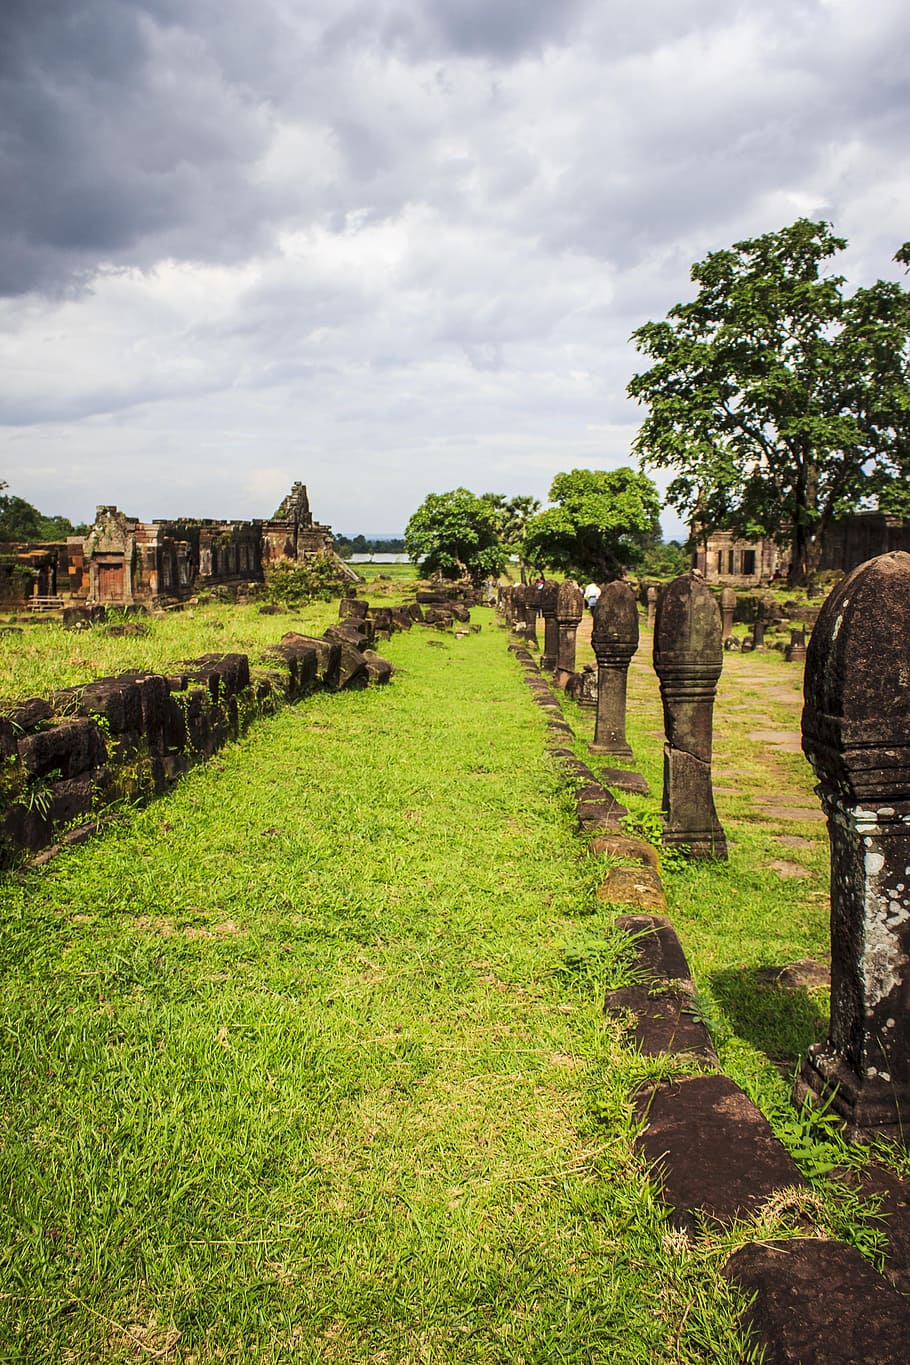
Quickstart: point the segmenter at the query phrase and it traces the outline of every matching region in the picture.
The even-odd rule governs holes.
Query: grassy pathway
[[[392,1365],[432,1362],[733,1362],[742,1359],[730,1298],[718,1276],[719,1241],[686,1250],[669,1232],[640,1163],[631,1155],[630,1084],[659,1067],[630,1055],[600,1011],[603,989],[622,980],[623,963],[607,909],[595,899],[598,865],[579,855],[569,803],[544,755],[542,721],[488,617],[482,635],[459,642],[414,631],[390,649],[401,670],[391,689],[312,699],[266,723],[121,827],[2,887],[0,1097],[0,1359],[25,1362],[369,1362]]]

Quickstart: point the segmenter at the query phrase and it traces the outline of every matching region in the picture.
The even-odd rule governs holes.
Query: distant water
[[[355,553],[349,557],[348,562],[355,564],[373,563],[378,564],[409,564],[409,556],[403,552],[398,553]]]

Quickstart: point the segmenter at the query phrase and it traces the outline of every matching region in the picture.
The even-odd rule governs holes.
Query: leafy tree
[[[672,579],[688,571],[691,563],[691,556],[688,550],[676,540],[665,542],[658,542],[651,545],[645,552],[639,566],[642,574],[659,578]]]
[[[476,584],[503,571],[509,555],[500,538],[501,523],[497,510],[487,497],[479,497],[463,487],[448,492],[428,495],[409,521],[404,534],[404,547],[411,560],[419,563],[423,575],[438,574],[446,578],[470,577]]]
[[[509,556],[519,555],[522,581],[525,581],[527,566],[522,557],[525,530],[529,521],[540,509],[540,501],[529,495],[518,495],[508,499],[502,494],[486,493],[481,495],[482,500],[489,503],[494,509],[498,517],[500,542]]]
[[[58,541],[88,528],[74,526],[65,516],[46,516],[23,498],[5,493],[8,484],[0,479],[0,542]]]
[[[659,531],[660,497],[651,479],[625,466],[610,472],[580,469],[556,475],[548,495],[553,505],[531,519],[526,528],[524,554],[530,564],[546,566],[599,582],[621,577],[625,570],[639,563],[648,545],[653,542]]]
[[[692,279],[701,287],[694,301],[673,306],[664,322],[647,322],[632,335],[640,351],[656,362],[631,380],[627,391],[650,409],[634,444],[646,467],[676,469],[667,497],[682,515],[696,516],[704,531],[726,527],[746,536],[791,536],[791,581],[802,582],[817,566],[823,538],[833,518],[877,501],[883,506],[910,471],[910,296],[899,284],[880,281],[845,297],[843,276],[822,273],[826,262],[847,245],[824,223],[800,219],[791,226],[713,253],[692,267]]]

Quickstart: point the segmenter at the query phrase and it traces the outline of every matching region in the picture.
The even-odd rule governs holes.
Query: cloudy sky
[[[840,265],[853,285],[903,276],[891,257],[910,234],[910,5],[900,0],[436,0],[1,0],[0,30],[0,478],[44,511],[91,520],[96,503],[115,503],[142,520],[173,515],[268,516],[295,478],[307,482],[314,514],[344,533],[400,531],[426,493],[456,487],[544,496],[557,470],[625,464],[641,411],[624,396],[629,377],[644,364],[627,339],[634,328],[690,295],[689,266],[711,250],[807,216],[828,219],[851,244]]]

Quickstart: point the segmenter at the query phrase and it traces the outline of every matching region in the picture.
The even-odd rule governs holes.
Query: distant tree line
[[[88,527],[84,524],[74,525],[66,516],[46,516],[23,498],[7,493],[8,484],[0,479],[0,542],[51,542],[65,540],[67,536],[87,533]]]
[[[403,537],[382,539],[376,538],[368,538],[361,534],[351,537],[338,534],[334,534],[333,539],[336,552],[343,558],[348,558],[353,554],[376,553],[402,553],[405,549],[405,543]]]

